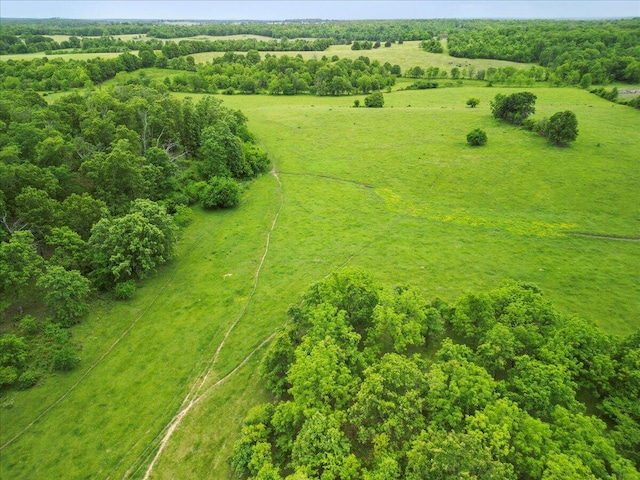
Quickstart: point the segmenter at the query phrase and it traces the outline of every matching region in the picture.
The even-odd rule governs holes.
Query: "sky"
[[[489,18],[582,19],[640,17],[640,0],[454,0],[319,1],[311,0],[282,1],[170,0],[0,0],[0,18],[49,18],[53,17],[85,19],[226,20],[262,20],[315,19],[338,20],[363,19]]]

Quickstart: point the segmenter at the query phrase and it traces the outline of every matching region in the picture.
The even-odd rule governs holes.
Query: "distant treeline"
[[[600,21],[505,21],[471,20],[356,21],[330,22],[315,21],[216,23],[200,22],[189,25],[146,23],[107,23],[85,24],[36,22],[23,24],[7,22],[0,37],[0,54],[52,51],[117,52],[145,49],[162,52],[169,59],[201,52],[239,51],[322,51],[335,44],[372,45],[399,43],[408,40],[422,40],[422,48],[435,53],[441,50],[440,40],[446,38],[449,55],[456,57],[496,59],[538,64],[550,70],[549,80],[556,84],[582,85],[605,84],[615,81],[634,83],[640,81],[640,18],[632,19]],[[162,41],[158,39],[194,37],[200,35],[224,36],[241,34],[269,36],[274,40],[243,39]],[[112,36],[122,34],[146,34],[149,38],[122,40]],[[62,33],[72,35],[69,39],[58,42],[46,35]],[[103,35],[98,38],[78,38],[89,33]]]

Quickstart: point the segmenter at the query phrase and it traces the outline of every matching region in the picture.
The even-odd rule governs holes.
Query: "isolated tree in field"
[[[575,140],[578,134],[577,121],[575,114],[571,111],[564,111],[562,112],[558,112],[550,117],[548,125],[548,137],[550,141],[558,145],[565,145]]]
[[[470,132],[467,136],[467,142],[472,146],[481,146],[487,144],[487,136],[485,132],[481,129],[477,128]]]
[[[480,100],[476,98],[469,98],[465,104],[471,108],[475,108],[480,102]]]
[[[86,313],[88,309],[87,299],[90,293],[90,282],[76,270],[66,270],[60,266],[50,266],[45,274],[41,276],[36,285],[45,292],[44,296],[45,302],[50,309],[54,314],[54,318],[64,326],[69,326],[79,321],[80,317]]]
[[[376,91],[365,98],[365,106],[371,108],[382,108],[384,104],[384,98],[382,92]]]
[[[535,112],[535,102],[537,97],[533,94],[529,92],[520,92],[506,96],[498,93],[490,103],[493,116],[496,118],[505,120],[515,124],[520,125],[527,117]]]

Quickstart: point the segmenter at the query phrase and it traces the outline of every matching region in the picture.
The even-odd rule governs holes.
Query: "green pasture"
[[[130,302],[101,302],[75,334],[83,346],[83,361],[78,370],[2,400],[13,405],[1,409],[0,445],[4,445],[66,392],[70,393],[0,452],[0,478],[142,478],[166,427],[200,372],[212,372],[204,386],[213,386],[286,321],[286,309],[311,284],[344,265],[363,266],[384,283],[417,285],[427,297],[452,301],[464,291],[485,291],[510,278],[536,283],[565,315],[577,314],[620,336],[638,329],[640,305],[640,242],[619,239],[640,237],[640,162],[639,112],[577,89],[537,87],[537,119],[570,108],[579,120],[579,139],[567,149],[549,145],[544,138],[491,118],[488,102],[497,94],[523,90],[466,86],[422,91],[398,91],[385,95],[384,109],[352,108],[355,96],[340,97],[239,95],[221,97],[227,106],[240,109],[249,117],[249,127],[273,159],[281,184],[269,173],[248,184],[241,206],[229,212],[208,213],[196,208],[195,222],[183,232],[178,258],[147,279]],[[155,465],[151,478],[230,478],[228,459],[247,408],[266,399],[256,372],[263,348],[226,382],[210,390],[185,417]],[[488,132],[488,145],[476,149],[466,145],[466,134],[478,126]],[[279,211],[253,296],[254,276],[266,249],[267,235]],[[239,319],[214,364],[210,361],[229,326]],[[474,110],[464,105],[469,96],[481,99]],[[98,360],[123,332],[127,332],[102,360]],[[69,390],[94,365],[76,387]]]
[[[326,55],[329,59],[335,55],[341,58],[357,59],[361,56],[366,56],[383,64],[387,62],[400,65],[403,71],[415,66],[427,67],[434,66],[450,71],[452,67],[467,68],[471,65],[477,70],[491,67],[500,68],[509,66],[521,69],[529,69],[534,64],[526,64],[507,61],[487,59],[469,59],[452,57],[447,54],[438,54],[426,52],[420,48],[421,41],[408,41],[401,44],[394,44],[390,47],[381,46],[380,48],[368,50],[351,50],[351,45],[334,45],[323,51],[283,52],[260,52],[262,59],[267,54],[279,57],[284,55],[293,56],[300,55],[305,59],[321,58]],[[222,56],[225,52],[203,52],[192,55],[197,63],[209,62],[214,58]]]

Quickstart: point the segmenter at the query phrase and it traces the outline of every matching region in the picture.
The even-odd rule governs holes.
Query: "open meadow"
[[[390,47],[383,47],[367,50],[352,50],[350,45],[333,45],[323,51],[306,51],[260,52],[262,57],[268,54],[280,57],[285,55],[292,56],[301,55],[305,60],[317,58],[338,56],[340,58],[356,59],[362,56],[369,57],[372,61],[377,60],[382,64],[387,62],[400,65],[403,71],[415,66],[444,68],[448,71],[458,65],[463,69],[473,65],[476,70],[492,67],[496,68],[513,67],[519,69],[528,69],[534,65],[493,59],[471,59],[451,57],[447,54],[438,54],[427,52],[420,48],[421,42],[417,41],[408,41],[401,44],[394,44]],[[225,52],[203,52],[192,55],[197,63],[203,63],[208,62],[217,57],[223,56]]]
[[[310,284],[346,265],[363,267],[384,283],[417,285],[427,299],[453,300],[465,291],[486,291],[511,278],[537,284],[562,313],[584,317],[613,334],[626,335],[638,328],[640,257],[640,137],[637,133],[640,111],[611,103],[580,89],[535,87],[537,118],[572,109],[579,121],[579,138],[568,148],[555,147],[538,135],[491,118],[489,102],[497,94],[524,90],[467,86],[422,91],[395,91],[386,95],[383,109],[352,108],[355,96],[331,97],[297,96],[224,96],[225,105],[242,110],[249,119],[249,128],[270,155],[275,169],[248,184],[240,207],[224,213],[208,213],[196,208],[195,221],[183,232],[178,257],[142,283],[130,302],[101,302],[74,334],[83,347],[81,367],[52,382],[10,395],[1,410],[1,478],[143,478],[169,423],[187,398],[197,399],[156,461],[149,478],[230,478],[229,456],[247,408],[265,399],[256,370],[266,347],[257,348],[286,322],[286,310]],[[465,135],[478,126],[488,133],[488,145],[476,149],[467,145]],[[399,52],[397,46],[353,54],[371,56]],[[409,54],[392,62],[409,66],[419,63]],[[470,96],[481,100],[475,110],[464,106]],[[216,384],[246,359],[246,363],[223,383]],[[348,56],[349,50],[333,52],[334,47],[323,54]],[[406,51],[428,56],[407,42]]]

